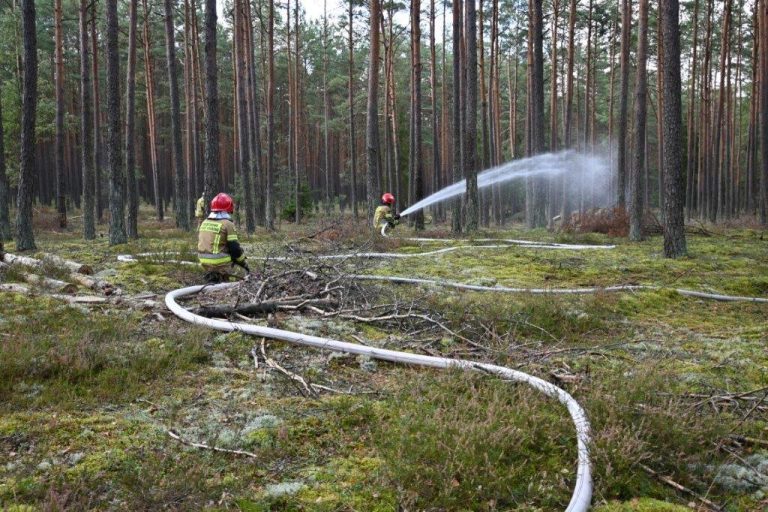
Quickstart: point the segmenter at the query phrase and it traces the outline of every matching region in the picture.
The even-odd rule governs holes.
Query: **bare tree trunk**
[[[688,122],[687,149],[686,210],[688,218],[690,218],[694,209],[698,206],[695,196],[696,189],[695,180],[696,155],[699,149],[698,142],[698,134],[695,127],[696,93],[697,54],[698,46],[698,22],[699,0],[694,0],[693,27],[693,35],[691,69],[691,73],[688,99],[689,103],[688,110]]]
[[[94,195],[95,183],[94,178],[92,97],[89,56],[88,11],[88,0],[80,0],[79,19],[80,38],[81,108],[81,126],[82,186],[83,234],[85,240],[95,240],[95,200]]]
[[[324,177],[325,209],[327,215],[331,210],[331,191],[329,149],[329,124],[330,110],[327,81],[328,55],[328,29],[327,0],[324,0],[323,33],[323,87],[324,123],[323,127],[324,135]]]
[[[436,54],[435,41],[435,0],[430,0],[429,20],[430,32],[429,48],[430,52],[430,80],[432,113],[431,111],[432,123],[433,140],[432,147],[432,193],[436,192],[441,186],[440,174],[441,166],[438,117],[437,88]],[[439,217],[438,213],[440,206],[436,206],[434,210],[435,218]],[[443,82],[443,89],[445,85]]]
[[[248,73],[246,61],[247,46],[246,42],[245,9],[244,2],[237,0],[234,4],[234,31],[233,36],[236,43],[236,54],[235,58],[236,72],[235,78],[236,86],[236,98],[238,117],[238,142],[240,161],[241,185],[243,193],[244,203],[243,213],[246,220],[246,230],[249,234],[256,230],[253,200],[253,190],[251,184],[251,169],[252,171],[249,137],[249,126],[246,84],[248,80]]]
[[[571,0],[569,9],[568,44],[568,56],[566,90],[566,103],[564,117],[564,141],[565,147],[570,148],[573,143],[572,137],[573,115],[574,77],[575,51],[575,24],[577,0]],[[567,222],[571,209],[568,178],[564,172],[561,182],[562,193],[560,214],[563,222]]]
[[[731,0],[726,0],[724,8],[724,26],[722,32],[720,63],[720,75],[719,96],[714,128],[713,152],[715,160],[715,167],[716,179],[715,183],[716,191],[716,220],[722,221],[725,214],[725,178],[724,174],[725,162],[721,150],[724,128],[726,123],[724,111],[726,100],[725,78],[726,76],[726,58],[728,51],[728,45],[730,28],[731,8]]]
[[[367,205],[367,213],[368,221],[371,222],[375,203],[376,187],[376,180],[379,170],[379,146],[378,123],[378,86],[380,41],[379,34],[380,0],[370,0],[371,11],[370,16],[370,51],[368,84],[366,141],[367,149],[367,176],[366,183]]]
[[[128,60],[126,82],[126,111],[125,134],[125,149],[128,205],[127,226],[127,237],[134,239],[138,239],[138,209],[139,203],[135,156],[135,88],[136,54],[137,8],[138,0],[131,0],[129,8],[129,25]]]
[[[205,66],[205,95],[206,111],[205,120],[206,124],[205,128],[204,195],[206,205],[221,189],[219,166],[219,122],[218,79],[216,38],[217,26],[216,0],[205,0],[204,40]]]
[[[99,78],[98,65],[98,51],[97,28],[96,17],[97,19],[96,3],[94,2],[92,6],[91,35],[91,45],[93,52],[92,71],[93,69],[93,102],[94,106],[93,117],[93,125],[94,131],[93,136],[94,148],[93,152],[94,188],[96,218],[99,223],[103,222],[104,200],[103,181],[101,167],[102,169],[101,120],[101,108]]]
[[[125,227],[125,177],[122,159],[120,139],[120,114],[119,69],[118,34],[117,0],[107,0],[106,7],[107,30],[106,37],[107,85],[106,89],[107,99],[107,156],[109,173],[110,223],[109,240],[111,246],[128,242]]]
[[[268,81],[267,104],[267,120],[268,154],[266,178],[266,189],[265,222],[267,229],[271,231],[275,229],[274,220],[275,211],[274,198],[274,188],[273,183],[275,168],[275,137],[274,114],[275,81],[274,60],[274,0],[269,0],[268,31]]]
[[[64,84],[64,69],[62,23],[62,9],[61,0],[55,0],[54,5],[55,61],[55,91],[56,103],[55,124],[56,128],[55,143],[55,157],[57,209],[59,228],[67,228],[67,217],[65,193],[66,183],[65,177],[64,144],[64,119],[65,115]]]
[[[10,193],[8,177],[6,171],[4,140],[4,132],[2,120],[2,103],[0,97],[0,243],[7,241],[12,239],[9,213]]]
[[[760,60],[759,67],[760,71],[759,76],[760,98],[760,145],[761,167],[761,192],[760,221],[763,226],[768,225],[768,107],[768,61],[768,0],[759,0],[760,10],[759,17],[760,21],[759,40],[759,50]]]
[[[529,156],[540,154],[543,150],[544,142],[544,91],[543,68],[543,25],[542,0],[529,0],[529,30],[530,66],[528,71],[530,88],[529,107],[529,131],[527,136],[529,151]],[[544,218],[545,206],[544,181],[537,177],[531,177],[527,179],[526,195],[526,223],[529,228],[543,227],[547,224]]]
[[[552,31],[551,64],[550,97],[550,150],[554,152],[559,148],[557,102],[557,67],[558,59],[557,48],[558,40],[559,0],[553,0]],[[548,229],[553,229],[556,205],[557,186],[558,180],[555,178],[547,178],[548,195],[547,206],[547,212],[546,216]]]
[[[664,206],[664,255],[668,258],[675,258],[687,255],[687,247],[684,228],[684,213],[685,191],[682,164],[682,133],[680,47],[679,0],[663,0],[660,13],[662,28],[664,52],[661,67],[664,89],[664,104],[663,121],[665,148],[664,155],[664,168],[666,191]]]
[[[625,204],[625,197],[628,155],[626,150],[627,144],[627,131],[629,72],[630,35],[631,33],[631,0],[623,0],[621,39],[621,70],[619,112],[618,135],[617,146],[618,144],[618,168],[617,170],[618,205],[623,208]]]
[[[409,167],[410,172],[409,181],[411,185],[410,190],[409,204],[414,204],[423,198],[423,178],[421,100],[421,57],[420,53],[421,43],[420,16],[420,0],[411,0],[410,10],[411,18],[411,85]],[[423,209],[413,213],[414,226],[417,230],[424,229]]]
[[[37,53],[36,16],[34,0],[21,0],[23,53],[21,131],[19,172],[16,227],[16,247],[18,251],[32,250],[36,249],[32,225],[33,212],[32,207],[34,175],[35,171],[35,147],[36,139],[35,135],[37,92]]]
[[[155,109],[154,77],[150,45],[150,31],[149,20],[150,20],[147,0],[143,0],[144,21],[143,34],[145,70],[146,96],[150,162],[152,175],[153,192],[157,219],[161,221],[164,219],[164,209],[160,183],[158,154],[157,127]]]
[[[630,178],[628,184],[627,207],[630,216],[629,239],[633,241],[641,241],[643,237],[642,219],[643,215],[643,194],[641,177],[645,164],[646,126],[646,100],[647,78],[646,70],[647,60],[648,33],[648,0],[639,0],[638,48],[637,53],[637,73],[635,99],[635,141],[634,164],[630,171]]]
[[[462,175],[462,138],[464,134],[462,124],[462,88],[461,71],[463,64],[461,59],[462,21],[462,0],[454,0],[452,6],[453,60],[453,162],[452,173],[454,182],[458,182]],[[461,232],[462,225],[461,212],[461,201],[457,199],[453,202],[452,221],[452,231],[457,234]]]
[[[464,175],[466,182],[465,207],[465,228],[467,232],[473,232],[478,229],[479,217],[479,197],[477,183],[477,90],[478,83],[477,54],[477,24],[474,0],[465,2],[466,15],[464,20],[466,47],[466,73],[465,104],[463,105],[464,119],[463,161]]]
[[[351,186],[350,195],[352,206],[354,219],[357,220],[359,216],[357,194],[357,162],[355,137],[354,88],[354,56],[353,35],[354,5],[353,0],[349,0],[348,11],[348,47],[349,51],[348,58],[348,67],[349,71],[348,80],[349,124],[350,167]]]
[[[173,156],[174,170],[174,205],[177,227],[185,231],[190,231],[189,209],[187,204],[186,187],[186,172],[184,165],[182,148],[180,103],[179,94],[173,18],[173,4],[171,0],[165,0],[166,63],[168,71],[171,114],[171,148]]]

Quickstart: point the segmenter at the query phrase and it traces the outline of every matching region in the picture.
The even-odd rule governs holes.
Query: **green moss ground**
[[[269,342],[269,356],[313,381],[354,393],[306,398],[284,377],[254,366],[249,351],[259,341],[239,334],[224,334],[202,329],[124,304],[83,309],[53,299],[1,293],[0,322],[0,508],[10,510],[332,510],[391,511],[402,505],[411,510],[560,510],[567,504],[574,475],[573,430],[561,406],[523,387],[483,378],[377,363],[373,368],[358,359]],[[381,285],[427,302],[453,329],[488,347],[469,356],[521,369],[565,386],[586,408],[593,426],[596,511],[681,511],[691,499],[650,477],[638,465],[639,461],[734,511],[764,510],[766,490],[759,485],[729,486],[719,480],[720,467],[765,455],[757,444],[739,446],[723,441],[733,434],[766,440],[768,435],[763,391],[754,400],[707,401],[706,396],[738,393],[768,387],[768,305],[721,303],[681,296],[670,290],[560,297],[485,294]],[[490,236],[582,243],[616,243],[616,250],[579,252],[523,248],[458,251],[436,257],[368,262],[364,271],[513,286],[560,287],[647,284],[768,297],[768,243],[758,231],[733,230],[714,236],[689,235],[690,257],[672,262],[661,257],[658,236],[637,245],[596,235],[557,235],[512,230]],[[141,240],[111,248],[104,237],[86,245],[74,231],[38,234],[39,249],[92,265],[126,293],[162,292],[199,281],[194,267],[150,263],[116,264],[119,253],[192,251],[192,238],[163,223],[146,221]],[[368,240],[367,232],[346,227],[329,242],[300,238],[319,229],[318,225],[241,237],[253,253],[271,254],[286,241],[310,250],[366,246],[376,250],[410,252],[446,247],[395,240]],[[368,325],[343,327],[372,343],[418,350],[403,334]],[[191,441],[252,452],[255,458],[188,448],[167,436],[169,428]],[[467,346],[446,334],[429,350],[466,357]]]

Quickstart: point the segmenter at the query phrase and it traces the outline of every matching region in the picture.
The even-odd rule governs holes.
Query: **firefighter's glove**
[[[393,216],[393,217],[395,221],[399,221],[400,217],[400,214],[396,213]]]

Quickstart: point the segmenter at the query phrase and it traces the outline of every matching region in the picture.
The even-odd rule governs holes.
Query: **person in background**
[[[399,223],[400,215],[394,212],[393,206],[395,202],[395,198],[393,194],[387,192],[382,195],[381,201],[381,205],[377,207],[374,213],[373,224],[374,230],[380,231],[385,224],[390,228],[394,228]]]
[[[205,204],[204,195],[201,195],[197,202],[196,201],[195,216],[197,223],[198,229],[204,220],[205,216]]]
[[[204,277],[207,283],[213,284],[228,281],[232,275],[230,271],[233,265],[241,266],[246,272],[250,272],[245,255],[239,243],[235,227],[231,219],[231,215],[234,210],[234,202],[228,194],[220,193],[211,202],[211,213],[200,225],[198,231],[198,259],[201,265],[206,272]]]

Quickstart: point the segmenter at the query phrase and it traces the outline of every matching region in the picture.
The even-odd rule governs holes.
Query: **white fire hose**
[[[183,288],[169,292],[165,298],[166,305],[174,314],[185,321],[223,331],[235,331],[312,347],[367,356],[372,358],[394,362],[447,369],[456,368],[486,372],[514,382],[525,383],[548,396],[556,399],[567,407],[576,430],[578,458],[575,486],[566,512],[582,512],[588,510],[591,501],[592,491],[591,466],[589,456],[590,430],[589,423],[584,411],[571,395],[562,389],[542,379],[510,368],[467,360],[436,357],[384,349],[361,345],[288,331],[255,325],[208,318],[194,314],[177,303],[178,298],[194,295],[204,290],[219,290],[239,285],[239,283],[226,283],[217,285],[200,285]]]

